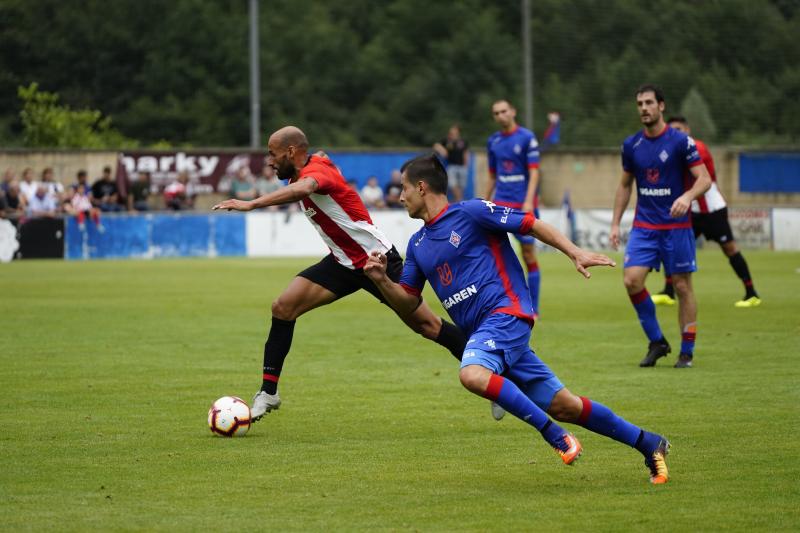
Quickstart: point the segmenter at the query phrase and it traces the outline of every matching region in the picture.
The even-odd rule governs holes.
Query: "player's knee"
[[[673,285],[676,292],[679,296],[683,295],[687,295],[692,292],[692,288],[690,280],[688,277],[681,276],[679,277],[673,276]]]
[[[634,294],[640,292],[644,287],[642,280],[635,276],[627,275],[623,275],[623,282],[626,289],[629,294]]]
[[[291,305],[279,297],[279,298],[273,301],[271,308],[272,316],[279,319],[289,321],[295,320],[297,317],[297,311],[295,306]]]
[[[554,398],[547,412],[556,420],[562,422],[574,422],[578,420],[581,414],[582,408],[582,404],[581,399],[570,392],[565,394],[557,394]]]
[[[476,365],[470,365],[465,367],[461,368],[459,375],[460,381],[465,388],[474,393],[480,395],[484,393],[487,383],[487,379],[484,375],[483,368]]]

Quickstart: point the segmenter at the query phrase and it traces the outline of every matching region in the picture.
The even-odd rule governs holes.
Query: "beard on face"
[[[294,179],[297,175],[297,170],[291,161],[286,158],[277,165],[276,170],[278,177],[283,180],[290,180]]]

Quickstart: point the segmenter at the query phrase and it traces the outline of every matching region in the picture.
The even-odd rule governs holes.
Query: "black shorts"
[[[298,275],[331,291],[339,298],[349,295],[360,289],[364,289],[377,298],[382,303],[386,303],[380,291],[370,279],[364,274],[363,269],[350,269],[338,263],[333,254],[329,254],[316,264],[302,271]],[[387,276],[396,283],[400,279],[403,268],[403,261],[397,250],[393,247],[386,253],[387,259]]]
[[[702,234],[708,241],[715,241],[721,244],[734,241],[734,237],[728,219],[728,214],[727,207],[708,213],[692,213],[692,223],[695,239]]]

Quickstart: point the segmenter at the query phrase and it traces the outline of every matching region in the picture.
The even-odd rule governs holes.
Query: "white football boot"
[[[505,416],[506,412],[501,406],[494,402],[491,402],[491,412],[492,416],[495,420],[500,421]]]
[[[266,413],[279,409],[281,404],[281,400],[277,391],[274,395],[270,395],[263,391],[259,391],[253,398],[251,408],[251,421],[259,421]]]

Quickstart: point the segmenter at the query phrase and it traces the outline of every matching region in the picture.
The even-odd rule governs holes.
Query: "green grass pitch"
[[[245,530],[655,531],[792,530],[800,529],[800,269],[800,253],[745,252],[765,304],[755,309],[733,309],[744,291],[716,246],[699,252],[700,271],[694,279],[700,309],[695,369],[674,370],[675,353],[652,370],[637,368],[647,344],[621,283],[621,268],[594,271],[592,280],[583,280],[560,254],[542,254],[542,320],[535,327],[532,345],[571,390],[603,402],[631,421],[671,438],[670,484],[652,487],[638,452],[572,425],[586,452],[574,467],[565,467],[533,429],[509,416],[499,424],[490,417],[489,403],[466,392],[458,383],[456,361],[439,346],[417,337],[367,294],[357,294],[300,318],[281,382],[282,408],[255,425],[245,439],[215,438],[206,427],[206,410],[216,397],[238,394],[248,402],[260,384],[262,351],[271,303],[297,271],[317,260],[183,260],[66,262],[31,261],[0,265],[1,340],[0,530],[160,530],[164,531]],[[658,309],[660,321],[675,349],[680,344],[675,307]],[[660,273],[649,282],[652,293],[661,286]],[[431,292],[426,299],[441,313]]]

